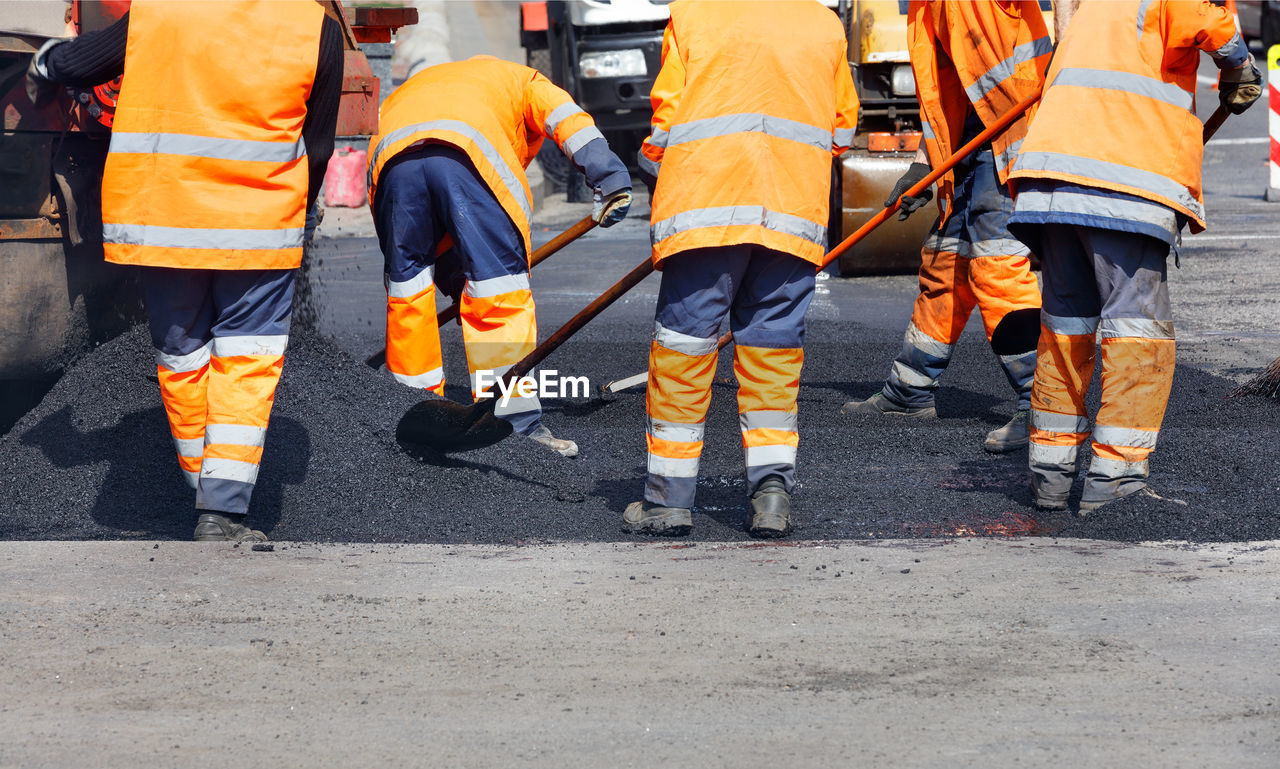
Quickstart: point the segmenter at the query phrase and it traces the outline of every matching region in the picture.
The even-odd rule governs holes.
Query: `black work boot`
[[[790,519],[791,498],[785,487],[784,480],[780,476],[772,475],[764,479],[752,494],[750,503],[752,516],[748,531],[750,535],[756,538],[780,538],[789,534],[792,530]]]
[[[199,542],[267,542],[268,538],[263,532],[252,529],[223,515],[212,513],[201,513],[194,534],[194,541]]]
[[[690,509],[659,506],[646,500],[629,504],[623,513],[623,532],[674,537],[685,536],[690,533],[692,525]]]

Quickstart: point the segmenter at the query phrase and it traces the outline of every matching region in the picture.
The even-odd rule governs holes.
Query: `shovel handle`
[[[1224,106],[1220,105],[1205,122],[1202,133],[1202,141],[1207,144],[1220,127],[1224,124],[1229,114]]]

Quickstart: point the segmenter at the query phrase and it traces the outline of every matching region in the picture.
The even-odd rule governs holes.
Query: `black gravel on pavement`
[[[1276,457],[1280,404],[1267,398],[1225,398],[1233,383],[1190,367],[1180,366],[1152,471],[1152,488],[1188,502],[1187,506],[1128,499],[1083,518],[1036,512],[1029,504],[1025,450],[1001,457],[981,451],[982,436],[1009,416],[1013,398],[985,342],[966,336],[938,394],[939,421],[840,416],[840,403],[877,390],[896,350],[896,341],[850,322],[811,323],[801,399],[800,485],[795,500],[796,537],[822,539],[1004,535],[1041,535],[1119,540],[1235,541],[1280,539],[1280,474]],[[547,422],[555,433],[578,441],[583,455],[565,460],[520,437],[451,458],[414,459],[395,443],[396,422],[421,396],[351,357],[324,338],[307,331],[291,339],[250,520],[276,540],[480,543],[630,540],[619,528],[622,509],[642,493],[644,472],[643,391],[637,388],[609,402],[580,398],[547,402]],[[148,337],[140,327],[87,355],[0,442],[0,539],[189,538],[195,523],[192,494],[180,478],[159,396]],[[746,508],[730,357],[724,354],[715,384],[692,539],[745,540],[742,523]],[[604,324],[568,344],[546,364],[598,384],[642,369],[648,348],[645,334]],[[447,358],[455,369],[462,359],[455,331],[445,333]],[[451,369],[450,397],[465,398],[465,374]]]

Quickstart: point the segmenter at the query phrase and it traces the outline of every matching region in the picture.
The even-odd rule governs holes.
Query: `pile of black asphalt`
[[[1269,398],[1225,398],[1234,383],[1181,365],[1152,467],[1152,487],[1187,504],[1126,499],[1080,520],[1067,513],[1040,513],[1030,506],[1025,450],[997,457],[981,451],[982,438],[1011,414],[1012,396],[985,341],[966,336],[937,396],[939,420],[840,416],[840,403],[878,390],[898,345],[897,338],[849,322],[830,322],[811,328],[801,394],[800,486],[794,499],[797,539],[848,539],[996,535],[1036,535],[1114,540],[1242,541],[1280,539],[1279,404]],[[619,527],[623,507],[641,496],[644,482],[644,395],[642,387],[602,402],[593,391],[603,382],[642,370],[648,353],[646,336],[602,322],[565,346],[546,365],[591,380],[592,394],[546,401],[546,421],[555,433],[578,441],[582,456],[566,460],[517,435],[491,447],[449,457],[404,451],[395,438],[397,420],[423,397],[311,332],[291,338],[250,517],[276,541],[511,543],[632,540]],[[148,336],[139,328],[90,353],[71,368],[41,403],[0,439],[0,539],[189,539],[194,523],[193,494],[180,478],[160,398]],[[746,501],[730,354],[723,354],[714,390],[691,538],[698,540],[744,540]],[[464,400],[466,376],[456,329],[444,332],[451,399]]]

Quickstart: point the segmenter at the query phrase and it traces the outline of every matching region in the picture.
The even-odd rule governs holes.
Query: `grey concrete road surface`
[[[1276,767],[1280,759],[1280,551],[1272,546],[1131,546],[1031,539],[780,545],[557,545],[532,548],[276,545],[275,553],[184,543],[20,543],[5,545],[0,566],[0,767],[145,766],[699,767],[1187,767]]]

